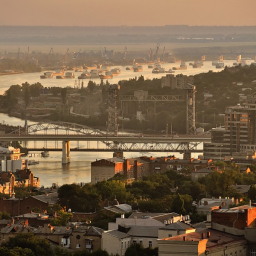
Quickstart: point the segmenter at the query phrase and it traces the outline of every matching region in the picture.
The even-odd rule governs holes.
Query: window
[[[250,256],[256,256],[256,249],[251,249],[250,252]]]
[[[152,241],[149,241],[149,248],[152,248]]]
[[[140,240],[140,245],[143,245],[143,240]]]
[[[168,237],[172,237],[172,234],[168,234]]]
[[[137,243],[137,241],[135,240],[133,240],[133,244],[136,245]]]
[[[80,248],[80,244],[78,244],[77,243],[76,248]]]
[[[78,241],[80,239],[80,235],[77,235],[76,238]]]

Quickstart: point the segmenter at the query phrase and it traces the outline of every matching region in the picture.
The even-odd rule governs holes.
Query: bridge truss
[[[148,95],[147,93],[143,93],[140,95],[121,95],[119,96],[119,100],[121,103],[121,109],[123,109],[123,102],[174,102],[185,101],[186,103],[186,133],[189,134],[195,134],[196,127],[195,124],[195,98],[196,88],[193,84],[187,84],[182,87],[186,91],[186,95]]]
[[[77,145],[71,145],[70,151],[110,151],[115,152],[119,151],[126,152],[178,152],[182,153],[189,152],[202,152],[202,149],[196,147],[202,143],[202,139],[191,139],[184,137],[184,142],[182,137],[174,138],[170,136],[170,139],[161,137],[154,137],[150,138],[138,136],[138,134],[134,134],[133,136],[124,135],[119,137],[110,137],[108,134],[97,129],[93,129],[87,126],[65,122],[53,122],[45,123],[41,122],[27,126],[26,130],[21,128],[17,129],[15,133],[10,136],[3,136],[0,141],[22,141],[23,136],[25,141],[44,141],[44,147],[38,147],[34,144],[34,148],[27,148],[31,151],[39,151],[43,150],[56,151],[62,151],[59,147],[58,141],[76,141]],[[55,145],[50,148],[47,145],[47,138],[51,141],[55,141]],[[83,141],[86,145],[81,145]]]

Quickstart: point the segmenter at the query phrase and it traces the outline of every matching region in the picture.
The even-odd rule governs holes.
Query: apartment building
[[[204,158],[207,159],[219,160],[223,160],[227,157],[232,158],[230,157],[236,156],[237,152],[245,153],[249,151],[253,153],[256,149],[256,94],[253,94],[247,97],[247,101],[242,105],[231,106],[226,108],[225,115],[225,128],[218,128],[212,129],[211,134],[211,143],[204,143]]]

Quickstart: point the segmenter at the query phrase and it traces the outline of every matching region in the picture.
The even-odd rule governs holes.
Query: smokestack
[[[187,237],[185,236],[183,236],[183,241],[187,241]]]
[[[210,231],[207,231],[207,238],[210,238]]]

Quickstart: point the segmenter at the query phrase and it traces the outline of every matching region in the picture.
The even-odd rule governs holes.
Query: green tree
[[[174,198],[172,206],[173,211],[177,213],[185,215],[186,213],[186,211],[184,205],[184,201],[181,196],[180,194],[177,194]]]
[[[6,247],[14,250],[15,253],[15,248],[22,248],[27,250],[23,250],[17,249],[16,253],[20,251],[24,254],[17,254],[18,255],[26,255],[30,256],[34,255],[47,256],[53,256],[53,251],[50,246],[48,241],[45,239],[39,239],[32,233],[26,233],[21,234],[18,234],[14,237],[10,237],[8,241],[2,245]],[[25,254],[26,252],[29,254]]]
[[[72,213],[65,212],[62,210],[60,210],[57,217],[51,220],[51,222],[50,222],[52,226],[66,226],[68,222],[73,215]]]
[[[255,185],[251,185],[249,190],[248,193],[248,198],[253,201],[256,201],[256,186]]]
[[[90,92],[93,92],[96,88],[96,83],[92,81],[89,81],[88,84],[87,88],[88,88]]]
[[[29,87],[26,87],[24,92],[24,96],[25,108],[27,108],[29,104],[30,100],[30,91]]]

